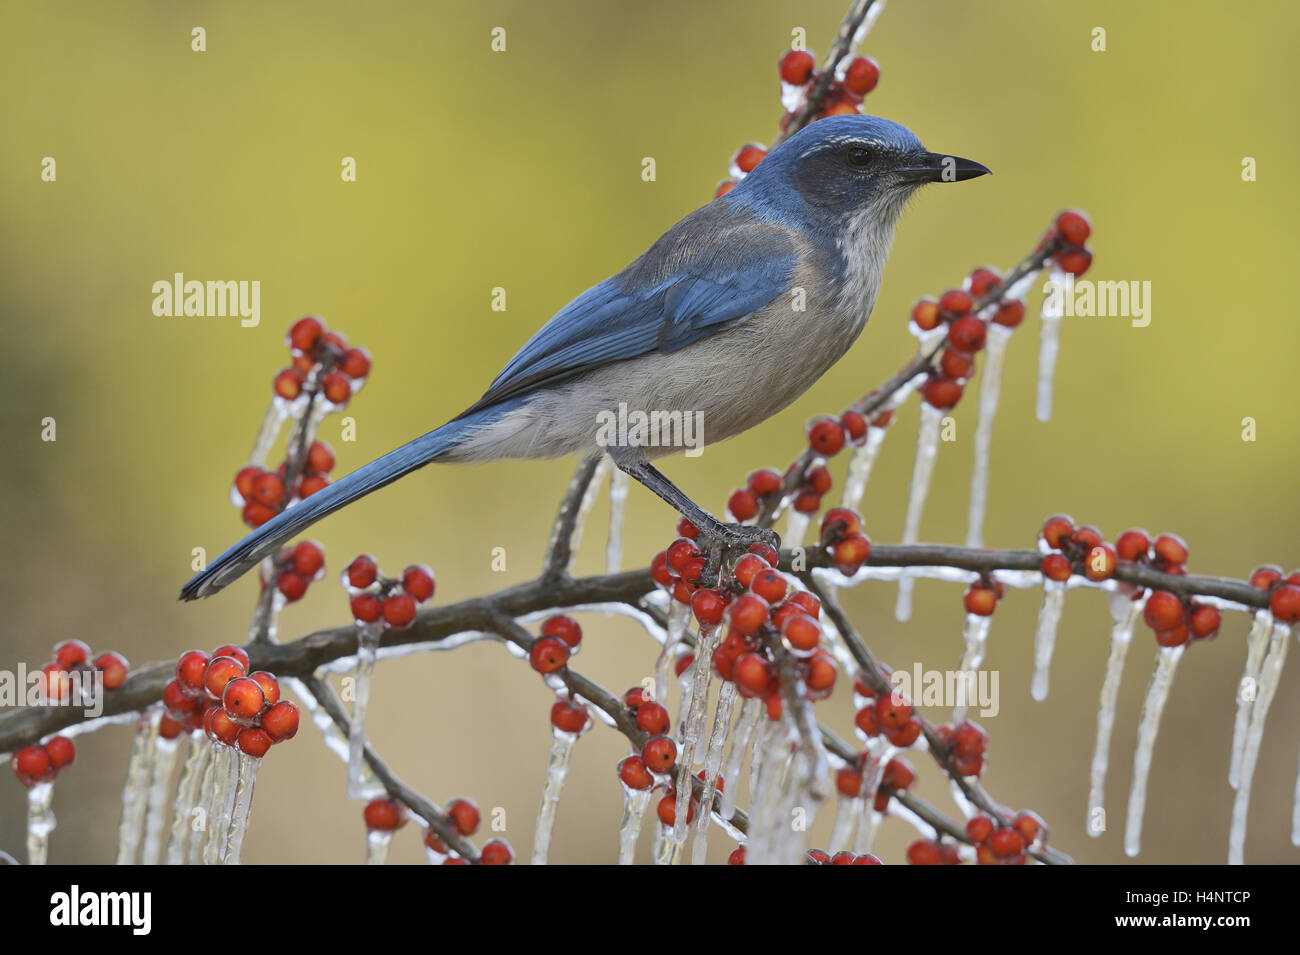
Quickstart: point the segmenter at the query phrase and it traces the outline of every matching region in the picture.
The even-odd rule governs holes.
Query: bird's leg
[[[616,463],[619,468],[655,493],[693,524],[711,541],[729,550],[746,550],[755,543],[761,543],[779,549],[780,539],[776,532],[766,528],[740,524],[730,524],[719,521],[696,504],[661,472],[646,460],[619,460],[615,458]]]

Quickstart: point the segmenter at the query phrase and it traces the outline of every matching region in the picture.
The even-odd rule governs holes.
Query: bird
[[[896,224],[907,201],[926,183],[963,181],[991,173],[981,162],[928,151],[908,128],[882,117],[854,114],[822,118],[802,128],[771,151],[733,188],[682,218],[623,270],[588,289],[559,310],[507,363],[483,395],[460,415],[297,502],[232,546],[182,587],[181,599],[191,600],[218,592],[311,524],[431,462],[461,462],[608,454],[615,465],[663,499],[712,541],[728,548],[780,542],[770,529],[722,522],[697,505],[654,466],[654,460],[683,448],[639,439],[611,440],[599,425],[614,414],[684,414],[701,424],[701,444],[717,443],[753,427],[785,408],[815,383],[856,341],[873,309]]]

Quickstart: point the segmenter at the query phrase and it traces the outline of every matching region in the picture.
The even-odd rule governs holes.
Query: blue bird
[[[481,398],[458,418],[388,453],[291,507],[234,545],[183,587],[184,600],[210,595],[235,580],[295,535],[334,511],[433,461],[448,462],[608,453],[616,465],[660,496],[713,540],[731,548],[776,539],[771,530],[721,523],[696,505],[650,462],[683,449],[681,439],[655,442],[644,428],[610,438],[608,425],[616,414],[619,421],[658,422],[669,432],[685,416],[701,425],[700,443],[713,443],[746,431],[792,403],[849,349],[872,312],[896,222],[908,198],[924,183],[967,180],[990,172],[979,162],[928,152],[910,130],[882,118],[847,114],[815,121],[781,144],[732,190],[683,218],[624,270],[591,288],[564,307],[512,358]]]

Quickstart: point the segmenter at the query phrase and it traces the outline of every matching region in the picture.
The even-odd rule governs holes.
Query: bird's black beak
[[[903,167],[895,171],[906,182],[918,183],[963,181],[992,173],[989,169],[981,163],[968,159],[936,153],[927,153],[920,164]]]

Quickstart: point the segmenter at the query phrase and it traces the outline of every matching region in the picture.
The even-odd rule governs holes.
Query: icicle
[[[1097,713],[1095,744],[1090,773],[1090,787],[1085,828],[1090,836],[1098,837],[1106,830],[1104,800],[1105,783],[1109,760],[1109,750],[1116,718],[1117,701],[1121,683],[1123,668],[1136,624],[1142,613],[1146,600],[1145,595],[1136,600],[1121,591],[1108,594],[1114,624],[1111,631],[1110,650]]]
[[[1125,852],[1130,857],[1136,856],[1140,850],[1141,829],[1145,806],[1148,781],[1160,719],[1169,694],[1178,663],[1186,649],[1185,645],[1161,648],[1141,712],[1128,809],[1125,836]]]
[[[168,739],[158,736],[154,743],[154,756],[150,770],[150,779],[147,795],[147,806],[141,864],[156,865],[161,862],[162,836],[164,821],[166,817],[169,786],[179,750],[188,747],[189,741],[187,737]]]
[[[1247,638],[1247,655],[1236,698],[1236,706],[1229,775],[1230,786],[1236,790],[1239,784],[1242,758],[1252,707],[1256,698],[1261,667],[1274,623],[1271,613],[1267,610],[1260,610],[1255,613]]]
[[[1291,839],[1293,845],[1300,847],[1300,771],[1298,771],[1293,800],[1292,830]]]
[[[718,813],[724,819],[729,820],[735,813],[738,795],[740,770],[747,753],[750,751],[755,729],[762,714],[762,701],[756,698],[750,698],[742,703],[735,727],[730,736],[728,753],[724,762],[723,787],[719,802]]]
[[[1234,801],[1229,838],[1229,865],[1241,865],[1244,861],[1244,847],[1253,779],[1261,746],[1268,711],[1279,685],[1291,635],[1291,627],[1285,624],[1275,624],[1269,639],[1268,649],[1260,669],[1258,690],[1250,715],[1250,721],[1243,750],[1239,782]]]
[[[706,862],[708,833],[716,790],[716,782],[722,769],[723,759],[723,749],[726,742],[737,691],[736,684],[724,681],[721,686],[716,704],[712,729],[704,762],[704,783],[696,825],[696,830],[692,847],[692,865],[702,865]]]
[[[187,862],[191,865],[201,864],[205,840],[213,814],[216,782],[218,777],[219,757],[226,746],[208,738],[205,745],[209,752],[198,789],[187,849]]]
[[[325,744],[337,756],[346,763],[350,757],[349,741],[343,735],[324,708],[301,680],[285,676],[281,681],[298,699],[302,707],[311,717],[313,723],[321,733]]]
[[[919,538],[920,523],[937,456],[941,426],[946,412],[924,401],[920,405],[920,418],[913,473],[910,486],[908,506],[902,540],[903,545],[915,544]],[[909,620],[912,612],[913,576],[905,570],[900,577],[895,619],[901,622]]]
[[[172,823],[167,847],[166,864],[171,865],[182,864],[186,857],[186,849],[191,830],[192,812],[196,804],[200,786],[208,764],[212,748],[201,732],[189,733],[188,748],[182,768],[172,806]]]
[[[586,519],[594,504],[601,482],[610,468],[610,458],[606,455],[602,455],[598,462],[574,517],[570,539],[570,551],[569,564],[566,569],[571,571],[576,560],[584,530]]]
[[[383,631],[383,621],[358,625],[358,655],[355,673],[354,696],[350,723],[347,794],[350,799],[368,799],[378,795],[382,792],[364,761],[365,735],[365,723],[373,677],[378,642]]]
[[[220,743],[213,765],[214,782],[211,806],[206,819],[207,831],[202,857],[204,865],[219,865],[223,858],[233,814],[239,768],[239,754],[234,747]]]
[[[1067,285],[1067,275],[1054,265],[1049,273],[1049,281],[1053,288],[1045,297],[1041,312],[1039,364],[1036,403],[1036,417],[1041,422],[1048,422],[1052,416],[1053,393],[1053,380],[1059,348],[1060,323],[1064,315],[1064,299],[1066,287],[1072,287],[1072,281]]]
[[[991,321],[987,326],[986,355],[983,367],[978,405],[978,421],[974,437],[974,461],[971,486],[966,547],[983,548],[983,528],[986,510],[990,454],[994,420],[998,407],[1007,346],[1014,329]]]
[[[623,533],[629,482],[628,474],[616,468],[611,471],[609,490],[609,502],[610,506],[608,534],[606,548],[606,574],[612,574],[618,572],[621,564],[623,547]]]
[[[636,846],[640,832],[644,813],[654,793],[653,789],[637,790],[622,784],[624,809],[619,829],[619,865],[630,865],[634,863]]]
[[[243,841],[248,827],[257,773],[262,761],[260,757],[253,757],[241,752],[237,754],[237,774],[235,786],[234,805],[222,861],[226,865],[239,865]]]
[[[863,770],[859,799],[861,815],[854,843],[853,853],[860,855],[872,852],[876,832],[883,815],[875,809],[875,800],[886,766],[897,749],[882,736],[869,741],[867,748],[867,760]]]
[[[957,684],[958,698],[954,707],[952,720],[955,725],[965,719],[970,703],[974,698],[978,670],[985,658],[988,636],[991,626],[992,616],[967,613],[963,624],[963,652],[958,667],[959,683]]]
[[[579,735],[552,727],[552,740],[543,791],[537,817],[531,865],[546,865],[558,805],[568,773],[574,746]]]
[[[56,826],[56,819],[52,810],[53,780],[49,780],[32,785],[28,790],[27,825],[27,853],[29,865],[46,865],[48,857],[49,836]]]
[[[858,509],[887,432],[887,428],[869,425],[863,445],[856,449],[851,459],[844,486],[841,502],[842,506]]]
[[[680,845],[684,843],[687,833],[690,800],[692,795],[691,774],[697,756],[696,748],[704,727],[713,673],[712,656],[720,641],[725,638],[726,625],[701,631],[696,647],[696,654],[692,666],[692,685],[689,692],[689,701],[684,705],[683,724],[678,747],[676,790],[676,812],[671,839]]]
[[[385,865],[389,848],[393,835],[394,830],[368,829],[367,834],[365,865]]]
[[[1044,579],[1043,584],[1044,594],[1038,617],[1034,651],[1034,667],[1031,685],[1031,697],[1040,702],[1047,698],[1049,687],[1049,672],[1064,604],[1067,583]]]
[[[132,742],[122,796],[122,813],[119,825],[118,846],[116,860],[117,865],[132,865],[136,863],[142,835],[150,778],[150,768],[161,709],[153,708],[145,713],[140,720]]]
[[[691,617],[691,609],[689,605],[673,600],[668,608],[667,634],[655,667],[655,701],[663,703],[668,699],[669,679],[669,671],[673,667],[676,650],[682,644],[686,629]]]
[[[762,754],[759,761],[757,786],[751,791],[751,825],[750,840],[747,844],[747,864],[778,864],[782,863],[783,837],[789,829],[789,817],[786,813],[789,792],[788,788],[795,752],[793,745],[794,731],[787,715],[783,715],[781,720],[770,724],[768,732],[764,734]]]
[[[831,854],[849,849],[854,838],[855,824],[861,814],[861,798],[846,796],[841,792],[837,799],[835,815],[830,836],[828,840],[827,849]]]

